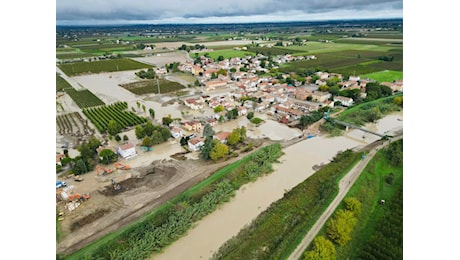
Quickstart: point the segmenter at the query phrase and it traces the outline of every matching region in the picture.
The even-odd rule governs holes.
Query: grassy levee
[[[400,153],[388,155],[388,148],[378,151],[363,171],[360,176],[351,188],[344,199],[349,198],[355,198],[359,200],[361,204],[361,213],[356,216],[356,224],[350,234],[351,239],[346,244],[342,246],[335,244],[337,259],[402,259],[402,212],[393,212],[394,206],[399,207],[402,199],[403,175],[403,168],[402,164],[395,164],[390,162],[389,157],[395,158],[395,154],[402,157],[402,139],[391,144],[394,149],[399,149]],[[328,221],[317,235],[328,238],[326,230],[327,230]],[[337,212],[346,209],[343,200],[331,217],[332,220]],[[391,224],[386,223],[386,227],[378,224],[383,221],[390,221]],[[381,198],[386,201],[385,205],[378,205]],[[310,251],[311,246],[304,251]],[[392,173],[391,180],[388,179]],[[383,235],[385,228],[387,232]]]
[[[280,143],[263,147],[240,160],[221,169],[203,181],[155,209],[136,222],[118,231],[105,236],[86,247],[64,258],[67,259],[144,259],[156,252],[160,252],[164,248],[182,236],[192,227],[195,222],[214,211],[221,204],[228,201],[239,187],[247,182],[254,181],[256,178],[247,178],[248,171],[256,169],[258,176],[269,173],[271,169],[271,163],[275,162],[282,154]]]
[[[339,120],[347,122],[353,124],[357,125],[362,126],[366,123],[371,121],[373,121],[369,119],[376,119],[374,118],[369,118],[370,113],[378,113],[376,121],[384,115],[392,112],[399,111],[403,108],[393,103],[394,98],[398,97],[403,95],[401,94],[394,95],[380,98],[376,100],[366,102],[349,108],[342,112],[338,118]]]
[[[262,213],[247,227],[241,230],[238,235],[229,240],[214,254],[213,259],[285,259],[292,253],[308,231],[314,224],[330,203],[338,192],[338,183],[342,176],[348,172],[360,159],[360,153],[355,153],[350,150],[348,150],[335,156],[331,163],[326,166],[289,191],[279,200],[271,204],[269,208]]]
[[[142,69],[151,67],[151,65],[146,64],[126,58],[122,58],[118,59],[114,59],[97,61],[89,62],[80,62],[61,64],[57,66],[68,76],[74,76],[87,73],[93,73],[110,72],[130,70]]]

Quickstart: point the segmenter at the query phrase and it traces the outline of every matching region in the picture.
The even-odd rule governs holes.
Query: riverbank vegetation
[[[347,150],[336,155],[331,162],[313,175],[286,193],[283,198],[275,202],[255,219],[250,225],[240,231],[237,236],[229,240],[213,255],[213,259],[244,259],[249,256],[253,259],[284,259],[288,257],[326,208],[338,192],[338,183],[342,176],[347,173],[360,158],[360,153],[357,153]]]
[[[402,259],[402,244],[403,229],[402,220],[403,170],[402,159],[403,141],[399,140],[391,144],[386,148],[379,151],[364,170],[334,214],[318,234],[317,238],[323,237],[332,242],[335,248],[329,251],[335,251],[338,259]],[[311,249],[307,249],[305,253],[305,260],[316,251],[314,244]],[[353,214],[347,218],[342,215],[351,209],[355,209]],[[350,207],[352,200],[356,202],[352,204],[360,207]]]

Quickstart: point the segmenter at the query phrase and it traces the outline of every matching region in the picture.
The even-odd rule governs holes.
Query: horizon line
[[[115,26],[127,26],[152,25],[156,26],[159,25],[223,25],[246,24],[272,24],[295,23],[316,23],[327,22],[350,21],[358,21],[381,20],[403,20],[403,17],[392,17],[384,18],[380,17],[378,18],[353,18],[335,19],[313,20],[304,20],[282,21],[276,21],[242,22],[216,22],[210,23],[202,22],[198,23],[192,22],[170,23],[172,22],[166,23],[128,23],[130,22],[122,23],[116,23],[110,24],[112,23],[90,24],[59,24],[56,21],[56,27],[92,27]]]

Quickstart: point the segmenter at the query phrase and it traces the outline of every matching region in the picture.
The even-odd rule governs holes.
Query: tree
[[[247,119],[250,120],[254,117],[254,111],[253,113],[252,111],[247,114]]]
[[[328,92],[329,92],[329,86],[327,85],[322,85],[324,86],[319,86],[318,89],[319,91]]]
[[[223,156],[227,155],[229,150],[227,145],[224,144],[219,142],[220,141],[216,141],[214,142],[214,146],[211,150],[209,155],[211,159],[215,161],[219,159],[225,157]]]
[[[115,139],[117,142],[121,141],[121,139],[120,135],[116,134],[118,135],[115,135]]]
[[[222,75],[227,76],[228,73],[227,70],[226,70],[222,68],[223,69],[219,69],[217,72],[217,75]]]
[[[110,135],[114,136],[120,132],[121,128],[117,122],[115,120],[111,119],[108,124],[107,127],[107,131]]]
[[[145,137],[145,135],[144,128],[142,126],[138,125],[139,126],[136,126],[135,130],[135,134],[137,139],[141,139]]]
[[[153,144],[153,142],[151,138],[147,136],[143,139],[141,146],[142,144],[142,146],[151,147]]]
[[[90,149],[89,145],[85,142],[77,148],[80,153],[80,157],[84,159],[86,159],[93,158],[94,154],[92,150]]]
[[[113,162],[117,161],[118,157],[119,156],[110,149],[103,149],[99,154],[101,163],[105,165],[109,164]]]
[[[123,141],[128,141],[129,139],[127,135],[123,135]]]
[[[152,135],[151,134],[151,138],[152,144],[159,144],[163,142],[163,138],[161,132],[159,131],[154,131]]]
[[[100,145],[101,147],[101,141],[97,138],[94,136],[92,136],[88,141],[88,145],[90,150],[91,150],[93,155],[96,154],[96,150]]]
[[[226,58],[223,57],[225,56],[219,55],[217,59],[218,61],[222,61]]]
[[[247,135],[247,131],[245,126],[241,126],[239,129],[239,131],[240,137],[239,142],[242,143],[246,140]]]
[[[337,259],[335,246],[334,246],[332,242],[323,236],[319,236],[314,239],[312,249],[309,251],[305,252],[304,257],[305,260],[316,260],[320,259],[327,260],[333,260]]]
[[[221,105],[219,105],[214,108],[214,112],[217,113],[224,111],[226,109]]]
[[[172,120],[171,115],[166,116],[168,117],[163,117],[162,120],[162,124],[166,126],[168,126],[173,122],[173,118]]]
[[[227,139],[227,143],[230,145],[235,145],[239,142],[240,138],[240,134],[238,130],[239,129],[234,129],[229,135]]]
[[[212,137],[206,137],[205,140],[204,144],[201,148],[200,153],[201,158],[205,159],[203,160],[208,160],[210,157],[210,153],[214,145]]]
[[[215,133],[215,132],[212,127],[208,122],[207,125],[206,123],[203,129],[203,137],[210,137],[212,138]]]
[[[398,96],[393,99],[393,103],[399,106],[403,107],[403,96]]]
[[[64,149],[63,151],[63,155],[64,153],[65,157],[69,157],[69,156],[68,152],[69,153],[68,149]]]
[[[335,218],[330,220],[326,228],[326,232],[329,238],[334,242],[340,245],[344,245],[352,239],[350,235],[356,223],[356,219],[351,211],[343,210],[339,210],[336,215]]]
[[[236,68],[233,67],[229,70],[233,73],[235,73],[236,72]]]
[[[337,85],[333,85],[335,86],[332,86],[329,88],[329,92],[333,95],[335,96],[339,94],[340,90],[340,89]]]
[[[151,121],[147,121],[144,127],[143,128],[145,136],[151,136],[154,130],[154,127]]]
[[[154,119],[155,117],[155,111],[151,108],[149,108],[149,112],[150,116]]]
[[[140,107],[140,102],[138,101],[136,101],[136,104],[139,110]]]
[[[90,171],[89,163],[85,160],[82,158],[78,159],[75,162],[72,170],[74,174],[78,175],[81,174],[86,173],[89,171]]]
[[[361,203],[358,199],[353,197],[349,197],[344,199],[345,209],[348,211],[352,211],[355,216],[359,216],[361,213]]]
[[[146,107],[143,103],[142,106],[142,108],[145,114],[146,110]]]

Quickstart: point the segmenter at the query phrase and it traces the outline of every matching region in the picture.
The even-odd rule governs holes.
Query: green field
[[[144,123],[148,120],[138,116],[130,111],[126,111],[128,107],[127,102],[118,102],[113,104],[101,106],[94,108],[89,108],[83,109],[83,113],[85,114],[101,133],[105,133],[111,120],[115,120],[122,130],[123,129]]]
[[[68,76],[73,76],[90,73],[110,72],[141,69],[152,67],[149,65],[129,59],[125,58],[120,59],[114,59],[98,61],[90,62],[82,62],[62,64],[57,66]]]
[[[250,51],[241,51],[230,49],[226,49],[228,50],[217,50],[210,52],[209,51],[209,56],[215,60],[216,62],[219,56],[223,56],[225,58],[223,59],[228,59],[236,57],[240,57],[251,56],[255,56],[255,53],[254,53]]]
[[[350,75],[359,75],[382,71],[385,70],[402,71],[403,67],[402,57],[402,49],[394,49],[382,50],[353,50],[331,51],[314,55],[318,58],[315,60],[307,60],[288,63],[281,66],[280,71],[286,73],[300,69],[323,70],[339,73],[346,77]],[[384,61],[377,59],[381,56],[393,56],[393,61]]]
[[[147,94],[152,93],[158,94],[158,88],[157,81],[155,80],[143,80],[141,81],[136,82],[120,85],[124,88],[137,95]],[[185,88],[184,86],[179,83],[167,80],[168,79],[159,79],[160,91],[162,94],[177,91]]]
[[[373,79],[379,82],[391,82],[394,80],[402,80],[403,78],[403,73],[400,71],[385,70],[383,71],[372,73],[361,75],[362,76],[360,77]]]
[[[103,105],[106,104],[95,95],[87,89],[78,91],[73,88],[69,88],[71,89],[66,89],[65,91],[76,103],[80,108],[84,108]]]

